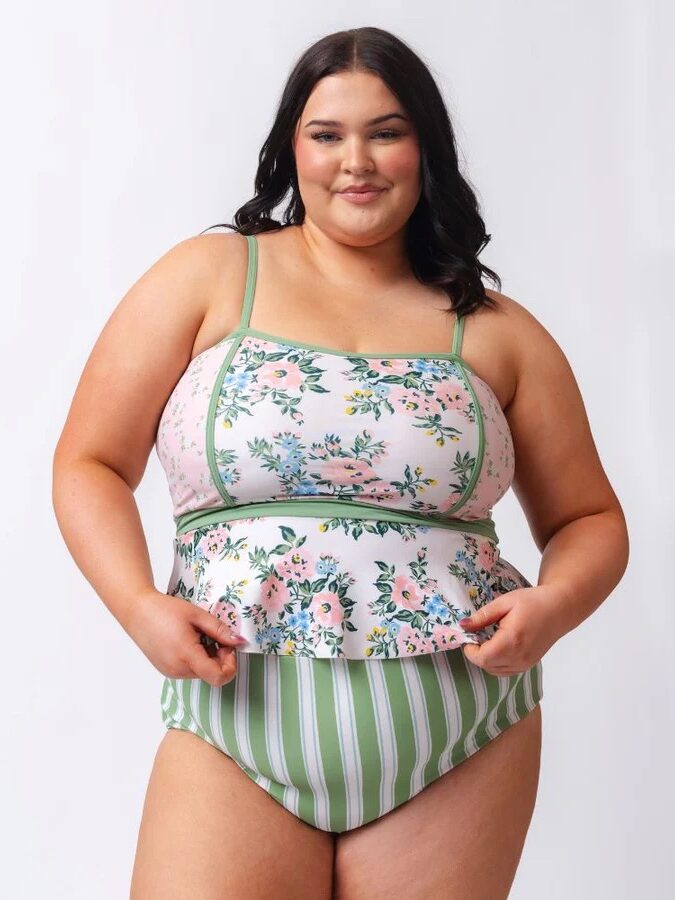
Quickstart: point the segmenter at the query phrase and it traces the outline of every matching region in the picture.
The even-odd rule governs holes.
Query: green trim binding
[[[459,358],[461,355],[461,348],[464,325],[464,318],[465,317],[458,315],[456,319],[453,338],[452,349],[453,354],[456,354]]]
[[[482,468],[485,448],[484,419],[484,414],[473,385],[465,370],[468,366],[460,358],[457,363],[458,367],[463,370],[464,379],[468,387],[473,399],[475,412],[478,425],[479,434],[479,438],[476,462],[470,479],[466,487],[464,492],[457,502],[447,512],[454,513],[470,498]]]
[[[497,545],[499,541],[492,516],[477,520],[469,520],[419,513],[413,511],[394,509],[363,501],[351,501],[330,497],[317,497],[317,499],[274,499],[262,502],[226,506],[188,512],[175,519],[176,534],[180,535],[198,528],[238,519],[271,516],[304,516],[318,518],[332,518],[336,517],[409,523],[477,533],[490,539]]]
[[[257,271],[258,246],[254,235],[247,235],[248,260],[245,290],[242,306],[239,328],[218,342],[220,344],[232,335],[233,339],[224,360],[218,371],[212,391],[209,404],[206,423],[206,453],[209,467],[213,481],[219,493],[228,506],[235,506],[234,501],[226,489],[218,470],[215,458],[215,423],[218,401],[224,379],[230,364],[242,340],[250,319],[255,290]]]
[[[478,520],[465,520],[451,516],[439,516],[389,508],[364,501],[347,501],[337,498],[321,497],[314,500],[302,499],[275,499],[258,503],[236,504],[224,485],[215,461],[215,422],[218,402],[223,381],[232,360],[244,337],[250,335],[281,344],[309,349],[338,356],[362,358],[453,359],[462,373],[473,399],[479,430],[479,442],[476,464],[465,491],[449,512],[453,513],[463,505],[470,496],[481,471],[485,447],[483,411],[467,371],[479,378],[471,367],[460,355],[464,324],[464,316],[456,317],[451,352],[397,353],[363,353],[339,350],[292,339],[250,327],[249,323],[254,299],[257,272],[258,246],[255,235],[247,235],[248,257],[246,284],[239,327],[219,340],[214,348],[232,338],[231,344],[217,374],[210,399],[206,423],[206,456],[213,481],[226,506],[194,511],[175,518],[176,533],[180,535],[196,528],[242,518],[275,515],[289,515],[332,518],[339,517],[401,522],[473,532],[486,536],[497,545],[499,541],[491,516]]]
[[[461,497],[447,512],[454,513],[470,498],[482,468],[484,458],[485,444],[484,414],[472,382],[467,374],[467,370],[477,378],[476,374],[461,356],[461,350],[464,327],[464,316],[457,315],[453,337],[452,352],[456,355],[458,368],[462,370],[464,378],[473,399],[479,434],[479,438],[476,461],[471,477]]]
[[[228,339],[241,334],[256,337],[283,345],[305,349],[313,350],[320,353],[338,356],[344,358],[355,358],[367,360],[372,359],[444,359],[460,361],[464,367],[478,377],[470,365],[457,354],[446,351],[440,351],[436,352],[430,351],[414,353],[409,352],[395,353],[381,353],[350,351],[346,351],[284,337],[281,335],[263,331],[251,327],[239,328],[222,337],[218,344],[223,343]]]
[[[233,340],[223,361],[218,371],[211,394],[205,426],[206,452],[207,459],[212,478],[219,493],[229,506],[234,506],[234,501],[227,491],[218,470],[215,458],[215,421],[218,401],[223,382],[231,361],[243,338],[243,334],[239,332]]]
[[[253,304],[257,275],[258,245],[254,235],[246,235],[248,246],[248,261],[245,293],[242,306],[242,310],[239,328],[247,328],[249,324]]]

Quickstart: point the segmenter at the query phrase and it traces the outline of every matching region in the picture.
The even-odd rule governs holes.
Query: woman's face
[[[416,132],[404,109],[382,80],[372,73],[354,72],[328,76],[320,80],[309,97],[296,128],[293,141],[299,188],[307,217],[318,227],[336,240],[356,246],[365,246],[384,240],[404,227],[418,201],[421,189],[419,144]],[[358,203],[339,195],[342,190],[352,184],[363,185],[370,182],[383,190],[373,199]]]

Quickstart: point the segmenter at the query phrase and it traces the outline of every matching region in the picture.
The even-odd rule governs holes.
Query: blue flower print
[[[301,495],[310,495],[318,493],[318,487],[314,483],[307,479],[302,479],[297,483],[294,493]]]
[[[228,372],[228,373],[223,380],[223,387],[228,387],[232,386],[240,390],[246,389],[251,379],[251,373],[246,371],[237,370]]]
[[[446,617],[449,613],[449,609],[443,601],[441,595],[435,594],[426,602],[426,611],[431,616]]]
[[[335,561],[322,556],[316,564],[316,573],[322,575],[334,574],[337,570],[337,565]]]
[[[284,475],[288,475],[296,473],[301,468],[301,458],[297,457],[288,457],[281,461],[277,470]]]
[[[282,436],[278,442],[281,449],[289,453],[291,453],[298,450],[299,440],[297,436],[286,433]]]
[[[439,375],[441,370],[440,369],[437,362],[427,359],[418,359],[414,361],[412,368],[415,371],[424,375],[435,376]]]
[[[288,623],[291,628],[300,628],[304,631],[308,631],[310,624],[310,618],[309,613],[305,610],[301,610],[291,614],[288,619]]]

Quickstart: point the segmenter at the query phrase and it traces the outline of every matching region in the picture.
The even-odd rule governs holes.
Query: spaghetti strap
[[[452,348],[452,353],[461,357],[461,349],[464,325],[464,317],[458,314],[456,317],[454,328]]]
[[[248,261],[245,291],[239,328],[248,328],[254,299],[257,273],[258,245],[255,235],[246,235],[248,246]]]

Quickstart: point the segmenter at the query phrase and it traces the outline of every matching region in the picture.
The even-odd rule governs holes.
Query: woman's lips
[[[362,204],[370,202],[376,199],[384,193],[384,189],[377,190],[373,190],[354,192],[350,191],[342,192],[338,192],[338,196],[339,196],[353,203]]]

